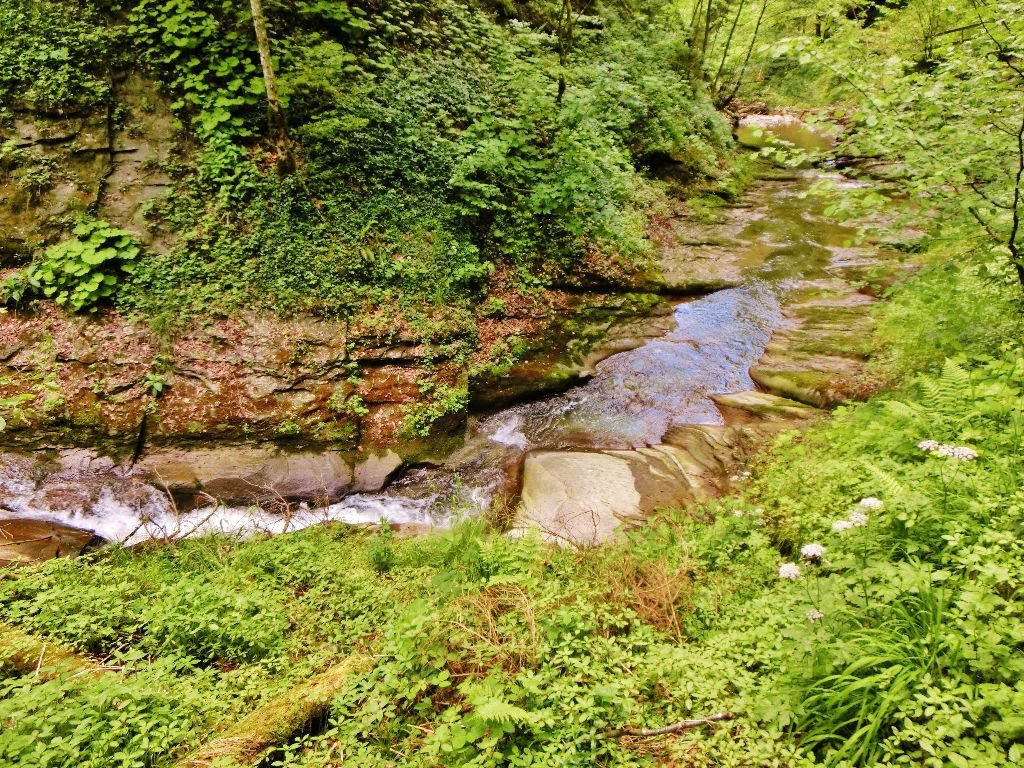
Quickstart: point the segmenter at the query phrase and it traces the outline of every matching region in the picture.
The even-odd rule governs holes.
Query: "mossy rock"
[[[800,320],[809,325],[818,326],[848,328],[852,325],[861,324],[869,320],[870,314],[870,303],[849,305],[826,303],[808,303],[792,305],[786,309],[786,315],[792,318]]]
[[[737,414],[738,418],[729,418],[731,411],[737,411],[754,420],[773,421],[804,420],[822,414],[819,409],[801,402],[764,392],[754,390],[736,393],[712,395],[711,399],[722,408],[728,422],[748,420]]]
[[[750,371],[750,376],[757,385],[772,394],[818,408],[830,408],[849,400],[849,388],[844,386],[831,374],[813,370],[784,370],[755,366]]]
[[[863,360],[870,356],[874,349],[874,343],[869,331],[865,329],[861,332],[851,332],[840,330],[826,329],[800,330],[777,333],[766,348],[766,352],[773,356],[807,358],[822,356],[837,356]]]

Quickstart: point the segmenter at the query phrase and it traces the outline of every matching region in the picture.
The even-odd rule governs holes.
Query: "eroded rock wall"
[[[28,259],[34,249],[60,239],[70,219],[85,212],[135,233],[150,249],[164,246],[159,234],[148,228],[144,219],[145,205],[165,193],[169,183],[163,164],[182,147],[174,119],[154,82],[137,74],[122,74],[112,81],[115,106],[84,114],[43,113],[14,110],[12,124],[0,125],[0,179],[0,264],[12,265]]]

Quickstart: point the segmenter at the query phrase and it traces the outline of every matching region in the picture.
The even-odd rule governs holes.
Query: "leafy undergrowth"
[[[943,338],[891,351],[889,365],[912,358],[918,367],[899,390],[845,410],[801,436],[787,434],[753,466],[753,477],[739,495],[693,510],[668,512],[615,544],[585,551],[557,550],[536,539],[498,536],[471,522],[444,533],[412,540],[390,533],[327,527],[248,543],[211,538],[137,551],[109,551],[11,572],[0,583],[0,619],[79,650],[116,669],[101,678],[10,675],[0,684],[0,764],[30,766],[166,766],[229,722],[353,652],[369,652],[375,663],[337,695],[328,721],[269,756],[267,766],[919,765],[940,767],[1019,765],[1024,757],[1024,543],[1024,355],[1017,337],[976,342],[974,356],[944,361],[943,354],[967,328],[950,322]],[[963,270],[932,268],[899,289],[881,326],[896,317],[915,318],[971,299],[953,289],[972,277]],[[623,725],[653,727],[727,711],[737,720],[681,734],[647,740],[609,735]],[[1014,294],[996,286],[992,314],[1014,304]],[[1002,327],[977,309],[989,328]]]
[[[668,7],[620,10],[617,5],[591,6],[570,24],[560,3],[462,3],[449,0],[354,0],[344,3],[309,0],[265,4],[275,66],[298,169],[284,180],[274,172],[276,156],[265,140],[265,89],[248,4],[213,0],[90,0],[86,2],[10,0],[0,14],[0,104],[0,137],[7,137],[14,109],[76,113],[108,107],[118,125],[128,110],[151,112],[159,105],[120,102],[108,74],[133,71],[155,82],[177,125],[172,152],[158,166],[171,180],[171,191],[146,206],[147,226],[161,233],[166,245],[149,251],[109,300],[117,309],[170,323],[261,307],[283,314],[304,313],[358,317],[381,305],[423,311],[453,305],[471,309],[487,294],[490,280],[500,268],[519,276],[523,288],[596,274],[614,283],[625,273],[635,283],[645,275],[654,249],[646,233],[652,210],[668,204],[667,184],[714,183],[727,195],[738,184],[728,166],[729,129],[686,64],[687,40]],[[0,140],[5,160],[27,185],[29,155]],[[41,196],[53,186],[51,171],[31,188]],[[16,304],[28,296],[0,290],[0,299]]]

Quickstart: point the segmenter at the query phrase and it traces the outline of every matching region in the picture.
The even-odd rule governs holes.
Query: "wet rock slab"
[[[272,525],[284,510],[293,511],[299,501],[320,509],[352,492],[379,491],[401,467],[402,459],[394,452],[355,455],[319,450],[297,452],[267,446],[163,449],[149,453],[132,467],[92,451],[77,449],[21,455],[0,452],[0,515],[20,526],[0,542],[0,559],[21,562],[79,553],[97,531],[111,541],[140,540],[136,535],[141,528],[153,536],[172,538],[189,529],[184,521],[200,519],[204,508],[212,511],[219,507],[259,508]]]
[[[0,567],[44,561],[57,557],[78,555],[89,546],[95,546],[102,543],[92,532],[49,521],[13,518],[15,519],[0,519]]]
[[[773,335],[764,355],[750,371],[751,379],[766,392],[817,408],[830,408],[848,401],[864,399],[874,388],[865,367],[871,348],[872,322],[870,312],[875,299],[859,292],[848,282],[836,280],[805,283],[797,300],[784,310],[785,324]]]
[[[168,449],[155,451],[144,456],[136,466],[135,473],[166,489],[177,498],[193,502],[204,496],[231,503],[287,501],[292,499],[309,500],[324,504],[335,501],[349,490],[354,475],[346,457],[336,452],[313,452],[287,453],[271,447],[219,447],[206,449]]]
[[[705,501],[727,490],[730,471],[770,435],[789,425],[783,423],[742,426],[690,425],[671,428],[662,444],[634,450],[586,451],[538,451],[528,454],[524,463],[521,498],[516,527],[520,533],[532,529],[553,542],[578,546],[589,546],[610,539],[620,527],[639,525],[659,508]]]
[[[722,412],[727,424],[746,423],[753,421],[769,421],[774,422],[810,419],[822,414],[821,410],[797,401],[760,391],[752,390],[750,391],[728,394],[712,395],[711,398]]]

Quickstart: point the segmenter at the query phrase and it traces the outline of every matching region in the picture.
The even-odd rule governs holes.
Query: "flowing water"
[[[122,482],[138,485],[136,496],[126,503],[123,493],[104,488],[97,500],[73,514],[49,512],[37,504],[39,480],[8,466],[0,473],[0,490],[6,491],[5,507],[21,517],[53,520],[88,529],[109,540],[129,542],[210,532],[286,531],[326,521],[353,523],[379,522],[447,524],[454,515],[474,514],[487,509],[500,495],[514,495],[523,455],[537,448],[621,449],[657,444],[671,426],[690,423],[717,424],[723,419],[708,395],[754,389],[748,374],[780,323],[786,288],[793,280],[817,277],[848,256],[854,232],[823,217],[819,200],[801,194],[822,174],[806,172],[786,181],[758,183],[722,225],[708,224],[706,235],[725,238],[730,257],[743,267],[745,284],[677,303],[674,312],[675,327],[662,337],[604,359],[587,382],[564,393],[471,419],[464,445],[440,466],[411,468],[380,493],[351,495],[326,508],[299,507],[289,515],[254,508],[226,507],[198,509],[178,516],[163,494],[126,476]]]

